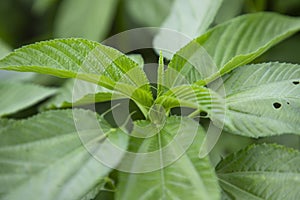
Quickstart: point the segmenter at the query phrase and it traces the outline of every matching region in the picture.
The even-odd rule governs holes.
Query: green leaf
[[[118,0],[84,0],[86,1],[78,0],[64,0],[60,6],[56,17],[55,26],[55,33],[54,33],[56,37],[80,37],[92,40],[98,41],[103,40],[110,29],[113,21],[113,16],[117,7]]]
[[[4,57],[11,52],[11,48],[3,41],[0,39],[0,58],[3,58]]]
[[[124,98],[127,97],[118,93],[102,87],[95,84],[79,80],[71,79],[66,81],[62,87],[57,90],[57,95],[52,98],[41,106],[42,109],[48,109],[63,108],[82,105],[113,100]]]
[[[0,116],[3,116],[15,113],[21,110],[31,106],[39,102],[52,95],[56,92],[56,90],[40,86],[27,83],[8,83],[0,82],[0,92],[2,96],[2,98],[0,102]]]
[[[300,199],[300,193],[299,189],[300,181],[300,172],[299,168],[300,162],[300,152],[295,150],[276,145],[270,145],[264,144],[262,145],[254,145],[229,156],[219,163],[216,168],[220,183],[227,196],[227,199],[233,199],[262,200],[264,199],[273,200],[283,199],[288,200]]]
[[[223,2],[216,16],[215,21],[218,24],[222,23],[233,18],[237,16],[242,12],[243,6],[245,2],[244,1],[246,0],[223,0]]]
[[[41,197],[46,200],[61,199],[67,200],[84,199],[88,195],[90,199],[92,190],[104,184],[104,179],[109,174],[110,169],[97,160],[86,149],[92,149],[93,155],[97,155],[98,151],[109,155],[108,149],[102,148],[102,145],[107,138],[116,145],[126,149],[127,141],[122,136],[124,133],[118,129],[114,129],[100,117],[91,111],[79,110],[62,110],[45,112],[26,120],[17,121],[5,129],[0,130],[1,141],[0,142],[0,195],[1,199],[41,199]],[[87,125],[85,128],[76,126],[81,122]],[[94,121],[102,128],[95,128]],[[81,138],[85,138],[85,146],[82,145],[83,139]]]
[[[300,80],[300,65],[281,63],[262,63],[264,64],[259,64],[244,66],[235,70],[223,78],[226,95],[226,102],[228,111],[226,112],[233,125],[228,131],[241,135],[253,137],[258,137],[275,135],[289,133],[300,134],[300,84],[298,84]]]
[[[172,59],[169,65],[170,68],[179,72],[191,83],[197,82],[199,84],[204,85],[229,72],[235,68],[243,65],[249,63],[269,49],[271,47],[295,33],[300,29],[300,19],[281,15],[273,13],[256,13],[242,16],[222,24],[212,29],[190,43],[178,52],[176,54]],[[204,56],[209,62],[209,64],[202,64],[200,58]]]
[[[94,200],[114,200],[114,193],[113,191],[103,190],[99,192]]]
[[[157,0],[146,1],[136,0],[127,0],[125,5],[127,10],[128,14],[130,14],[133,19],[134,20],[138,23],[144,26],[146,26],[155,27],[160,26],[163,21],[167,16],[170,10],[170,6],[173,2],[175,0],[163,0],[165,1]]]
[[[30,79],[35,75],[32,73],[26,73],[12,72],[0,71],[0,80],[11,81],[21,81]],[[1,59],[7,55],[11,52],[11,48],[5,43],[0,39],[0,59]]]
[[[172,55],[181,48],[189,42],[196,37],[205,33],[208,28],[213,21],[216,14],[223,0],[213,0],[215,1],[207,0],[188,0],[190,1],[182,0],[175,0],[169,15],[161,26],[162,30],[155,36],[154,41],[154,48],[163,50],[168,49],[168,52],[163,52],[165,57],[171,58],[169,50],[170,50]],[[186,37],[184,41],[174,39],[170,38],[174,34],[164,29],[170,29],[173,31],[178,32]],[[171,49],[169,49],[171,45]]]
[[[24,81],[28,82],[30,81],[34,83],[35,83],[36,77],[35,78],[35,73],[27,72],[23,72],[5,71],[0,71],[0,80],[4,82],[4,81],[7,82],[26,82]]]
[[[2,131],[2,129],[5,129],[10,126],[16,121],[13,119],[0,118],[0,131]]]
[[[182,150],[183,141],[189,138],[191,146],[189,147],[187,152],[183,152],[182,156],[169,165],[158,170],[146,173],[120,173],[120,179],[116,194],[116,199],[127,199],[136,200],[143,199],[147,200],[158,199],[183,199],[212,200],[220,198],[220,192],[214,172],[213,167],[211,166],[208,158],[199,159],[198,155],[199,147],[203,141],[204,135],[204,130],[195,122],[189,118],[169,117],[159,131],[154,129],[148,133],[154,135],[145,139],[139,138],[132,139],[129,150],[140,153],[159,152],[158,157],[153,158],[153,161],[149,160],[140,160],[136,159],[133,163],[126,163],[134,169],[140,167],[144,169],[144,166],[154,165],[163,166],[169,161],[175,151],[177,153]],[[144,134],[148,126],[149,129],[149,122],[142,121],[135,124],[136,126],[133,131],[132,135],[137,135]],[[169,154],[162,149],[166,147],[171,147]],[[177,138],[179,134],[186,139]],[[151,126],[154,127],[158,125]]]
[[[108,89],[117,91],[134,100],[141,105],[150,107],[152,103],[152,95],[147,77],[141,68],[132,60],[120,52],[110,47],[105,46],[98,43],[82,39],[57,39],[55,40],[45,41],[23,47],[15,51],[0,61],[0,69],[33,72],[52,75],[64,78],[76,78],[98,84]]]
[[[41,15],[45,13],[49,8],[50,7],[54,4],[57,3],[58,0],[34,0],[33,4],[32,9],[35,13]]]
[[[165,81],[164,73],[165,69],[164,68],[164,58],[162,54],[162,52],[160,52],[159,61],[159,65],[157,71],[158,69],[157,74],[157,96],[159,97],[163,93],[163,89],[165,86],[164,79]]]
[[[225,115],[226,108],[224,99],[218,94],[208,88],[196,85],[181,85],[183,86],[178,86],[170,89],[160,97],[156,99],[156,103],[163,105],[166,110],[177,107],[186,107],[196,109],[195,113],[192,115],[196,115],[204,111],[207,115],[204,117],[208,117],[217,122],[223,124],[224,119],[228,124],[230,124],[230,121],[226,121],[227,119]]]
[[[131,54],[127,55],[128,57],[138,64],[138,65],[142,70],[144,66],[144,60],[142,56],[143,55],[137,54]]]

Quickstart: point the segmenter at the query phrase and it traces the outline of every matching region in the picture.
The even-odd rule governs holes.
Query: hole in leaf
[[[201,111],[200,113],[200,117],[207,117],[208,115],[208,113],[204,111]]]
[[[293,81],[294,86],[295,85],[298,85],[300,82],[298,81]]]
[[[277,102],[275,102],[274,104],[273,102],[273,106],[275,109],[279,109],[281,106],[281,104]]]
[[[287,102],[288,105],[291,103]]]

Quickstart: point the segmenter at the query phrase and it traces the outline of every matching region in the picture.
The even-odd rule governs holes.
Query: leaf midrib
[[[268,171],[259,170],[255,171],[246,171],[230,172],[226,172],[218,173],[217,172],[218,176],[237,175],[245,175],[243,174],[250,175],[258,175],[263,174],[261,175],[267,174],[269,176],[273,176],[277,174],[285,174],[291,176],[299,176],[300,178],[300,172],[296,173],[298,172],[293,172],[277,171]]]
[[[193,167],[195,174],[197,174],[197,178],[201,183],[205,192],[206,193],[201,195],[205,196],[205,199],[207,199],[210,197],[207,194],[205,185],[202,178],[199,173],[197,169],[192,161],[190,157],[187,153],[186,151],[184,154],[183,153],[179,159],[183,158],[181,157],[186,157],[186,161],[190,163],[189,164]],[[164,130],[167,132],[165,133],[171,135],[173,134],[167,131],[169,130]],[[194,148],[192,143],[189,148]],[[179,146],[181,145],[179,144],[178,144]],[[200,158],[199,161],[200,163]],[[177,144],[177,141],[176,142]]]
[[[269,85],[285,84],[287,84],[291,82],[297,80],[295,79],[287,79],[289,80],[284,80],[273,82],[266,83],[258,85],[254,85],[250,87],[242,88],[244,89],[230,91],[230,94],[228,95],[226,95],[226,99],[228,99],[228,100],[232,98],[235,99],[235,96],[245,93],[252,93],[253,95],[253,91],[257,90],[258,89],[264,88],[268,88]],[[263,95],[257,95],[253,97],[265,97],[265,95],[261,94]],[[297,87],[297,85],[291,85],[291,87]],[[290,89],[292,90],[295,88]],[[268,97],[267,95],[266,97]]]
[[[255,199],[260,200],[266,200],[254,194],[244,190],[241,188],[240,188],[237,186],[230,183],[225,180],[219,178],[219,180],[221,183],[222,186],[222,183],[229,186],[234,188],[247,196],[249,196]],[[226,189],[223,190],[227,191]],[[229,191],[228,193],[230,193]]]

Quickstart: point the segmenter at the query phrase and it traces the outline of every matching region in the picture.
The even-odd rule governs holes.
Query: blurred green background
[[[159,27],[170,12],[170,8],[174,0],[83,0],[0,0],[0,56],[9,50],[17,48],[24,45],[39,41],[61,37],[81,37],[100,42],[108,37],[124,31],[139,27]],[[215,25],[223,22],[241,14],[265,11],[281,13],[286,15],[295,16],[300,16],[300,0],[224,0],[222,5],[215,20]],[[297,54],[300,42],[300,33],[274,47],[274,48],[259,59],[259,61],[277,61],[299,63],[300,58]]]
[[[148,27],[150,26],[159,27],[169,13],[173,0],[91,0],[0,0],[0,39],[10,47],[15,48],[38,41],[60,37],[84,37],[92,40],[101,41],[107,37],[126,30],[139,27]],[[247,13],[265,11],[276,12],[292,16],[300,16],[300,0],[224,0],[222,5],[215,20],[215,24],[221,23],[238,15]],[[292,42],[288,41],[286,46],[291,46]],[[299,40],[298,36],[290,40]]]

